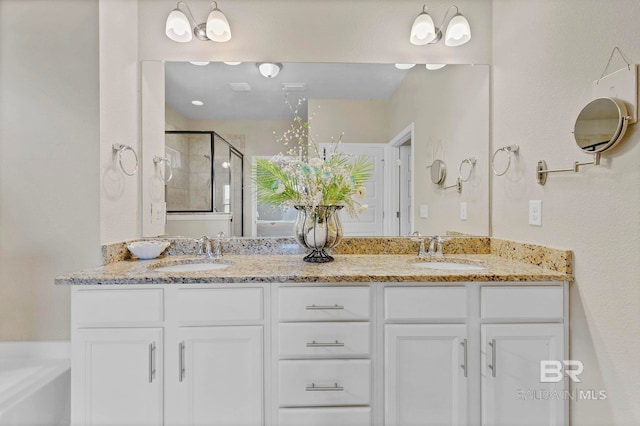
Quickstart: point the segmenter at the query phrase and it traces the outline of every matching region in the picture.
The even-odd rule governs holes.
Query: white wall
[[[129,0],[99,0],[99,7],[100,105],[100,211],[101,215],[100,228],[101,242],[105,244],[130,239],[140,235],[139,223],[140,171],[133,176],[128,176],[123,173],[112,150],[113,143],[131,145],[140,158],[142,154],[139,135],[138,46],[138,11],[137,2]],[[123,162],[128,172],[133,171],[135,166],[131,152],[127,152],[123,157]]]
[[[56,275],[100,264],[99,132],[98,1],[59,0],[55,2],[43,0],[0,0],[0,340],[52,340],[69,338],[69,289],[52,285]]]
[[[544,188],[535,182],[535,168],[538,160],[546,160],[551,168],[569,168],[575,160],[589,161],[590,157],[576,149],[571,133],[577,113],[591,98],[591,85],[602,73],[613,47],[618,45],[631,63],[640,63],[640,3],[636,0],[494,0],[493,25],[493,148],[515,143],[521,146],[519,158],[505,177],[493,179],[493,230],[496,237],[566,248],[574,251],[576,280],[571,289],[571,358],[584,361],[585,368],[578,389],[607,390],[609,399],[602,401],[580,401],[572,403],[573,425],[640,425],[640,370],[638,366],[640,319],[640,148],[640,132],[637,124],[632,126],[623,143],[610,154],[606,154],[600,167],[587,167],[580,173],[550,175]],[[542,200],[543,227],[529,227],[527,217],[528,201],[532,199]],[[620,68],[625,64],[616,56],[610,71]]]
[[[456,4],[472,24],[473,40],[466,45],[453,49],[447,48],[444,43],[428,46],[415,46],[408,43],[410,29],[414,19],[422,10],[422,3],[411,0],[351,0],[329,1],[307,0],[236,0],[219,2],[219,6],[229,20],[232,30],[232,39],[226,43],[203,42],[195,40],[189,43],[175,43],[164,36],[164,23],[168,14],[176,5],[175,0],[139,0],[140,59],[182,61],[186,60],[249,61],[276,60],[282,62],[363,62],[386,63],[404,62],[431,63],[489,63],[491,51],[491,0],[437,0],[429,1],[429,9],[436,22],[440,23],[449,5]],[[190,0],[188,3],[198,22],[204,22],[210,9],[210,0]]]
[[[414,185],[414,229],[425,235],[442,235],[450,231],[479,235],[489,235],[489,167],[488,162],[489,130],[489,89],[490,75],[488,66],[450,65],[440,70],[428,72],[422,65],[413,68],[390,99],[388,141],[414,122],[414,138],[412,142],[414,153],[413,167]],[[431,182],[431,169],[427,168],[436,158],[446,163],[446,179],[443,186],[453,186],[459,174],[461,161],[472,157],[477,160],[468,182],[463,183],[461,194],[454,188],[444,190]],[[467,220],[460,220],[460,202],[467,202]],[[420,205],[428,205],[428,219],[420,218]]]

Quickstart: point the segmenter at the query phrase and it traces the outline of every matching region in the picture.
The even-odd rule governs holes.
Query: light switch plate
[[[541,200],[529,200],[529,224],[535,226],[542,226],[542,204]]]
[[[428,205],[423,205],[420,205],[420,218],[425,219],[429,218],[428,217]]]
[[[151,223],[159,224],[160,223],[165,223],[166,219],[166,204],[161,202],[157,203],[152,203],[151,208]]]
[[[468,216],[467,213],[467,202],[460,202],[460,220],[466,221]]]

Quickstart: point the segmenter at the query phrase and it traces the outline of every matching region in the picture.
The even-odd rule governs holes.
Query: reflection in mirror
[[[599,98],[592,101],[582,109],[576,121],[574,129],[574,137],[579,148],[583,151],[589,153],[597,153],[602,152],[616,145],[622,138],[626,130],[628,119],[627,109],[623,102],[617,100],[612,98]]]
[[[430,174],[432,182],[437,185],[442,185],[446,178],[446,164],[441,160],[437,159],[429,166],[431,170]]]
[[[244,181],[248,190],[251,182],[251,165],[255,157],[276,155],[288,149],[278,140],[291,126],[295,114],[310,122],[315,141],[319,144],[329,143],[342,134],[342,147],[374,155],[381,168],[372,184],[377,190],[370,211],[384,212],[383,224],[375,235],[406,235],[418,230],[422,235],[445,234],[451,231],[476,235],[488,235],[489,67],[480,65],[457,65],[430,72],[423,67],[400,71],[392,64],[363,64],[285,63],[276,78],[268,79],[261,76],[253,62],[232,66],[219,63],[197,66],[186,63],[165,63],[166,131],[204,131],[217,133],[245,156]],[[232,199],[230,209],[233,216],[233,235],[257,236],[257,222],[262,224],[264,235],[292,235],[293,227],[285,224],[293,219],[287,216],[290,209],[276,209],[256,206],[253,191],[246,190],[243,195],[230,185],[227,193],[214,191],[212,198],[219,215],[225,213],[225,203],[218,207],[216,200]],[[461,194],[413,183],[426,181],[434,171],[426,167],[437,158],[453,164],[474,156],[478,161],[470,180]],[[345,236],[358,227],[358,235],[374,235],[361,221],[345,227]],[[468,220],[458,219],[459,205],[463,201],[468,203]],[[238,213],[233,201],[243,197],[244,210]],[[245,219],[243,233],[238,228],[239,216]],[[425,205],[429,207],[429,217],[420,215]],[[436,175],[438,182],[445,173],[443,167]],[[191,100],[200,100],[203,105],[195,106]]]

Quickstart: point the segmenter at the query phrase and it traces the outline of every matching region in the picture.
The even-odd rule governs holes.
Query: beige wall
[[[332,99],[308,99],[308,106],[309,118],[311,118],[310,135],[317,144],[326,143],[339,140],[342,134],[342,142],[349,143],[388,143],[389,123],[388,100]]]
[[[140,235],[139,191],[140,171],[134,176],[128,176],[123,173],[113,153],[112,147],[114,143],[132,146],[138,155],[142,155],[139,133],[139,73],[137,44],[138,40],[138,13],[137,2],[129,0],[99,0],[100,109],[100,227],[101,243],[105,244],[134,238]],[[122,159],[127,171],[131,172],[135,166],[133,155],[129,151]],[[143,168],[140,162],[139,169]]]
[[[579,401],[572,403],[573,424],[581,426],[594,425],[640,425],[640,369],[638,365],[640,350],[640,192],[640,133],[637,125],[632,125],[623,143],[610,154],[606,154],[600,167],[586,167],[579,173],[550,175],[544,187],[535,182],[536,161],[544,159],[552,169],[570,167],[574,161],[589,161],[590,157],[576,149],[571,133],[575,119],[581,109],[591,98],[591,83],[601,75],[613,47],[618,45],[631,63],[640,63],[640,3],[635,0],[495,0],[493,22],[493,148],[515,143],[520,145],[520,156],[507,175],[493,180],[493,228],[495,236],[574,250],[576,282],[571,286],[571,358],[584,361],[583,381],[573,388],[607,390],[608,398],[604,401]],[[542,227],[529,226],[527,215],[528,203],[531,199],[542,200]],[[609,71],[621,68],[625,64],[616,56]]]
[[[388,139],[390,140],[410,124],[414,123],[414,138],[412,142],[414,151],[414,229],[425,235],[441,235],[449,231],[480,235],[489,235],[489,167],[488,163],[489,131],[489,66],[454,65],[435,71],[427,71],[423,66],[417,66],[410,71],[390,100],[389,108],[390,122]],[[431,169],[427,168],[436,158],[445,162],[447,170],[445,186],[455,185],[461,161],[472,157],[477,160],[468,182],[463,183],[462,194],[454,188],[444,190],[433,184],[430,178]],[[460,220],[460,202],[467,202],[468,220]],[[427,219],[420,218],[420,204],[428,205],[429,215]]]
[[[69,288],[53,286],[54,277],[62,273],[98,265],[100,261],[99,105],[98,32],[98,1],[61,0],[54,2],[42,0],[0,0],[0,149],[0,341],[69,339]]]

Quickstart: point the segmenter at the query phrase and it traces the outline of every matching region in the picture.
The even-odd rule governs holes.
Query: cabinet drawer
[[[286,323],[279,326],[279,351],[281,356],[328,355],[356,355],[367,356],[370,351],[370,323]]]
[[[73,322],[79,326],[112,325],[130,323],[136,323],[163,322],[163,289],[118,289],[88,290],[80,289],[74,291],[72,308],[73,316]]]
[[[178,294],[177,308],[178,316],[178,321],[187,322],[245,321],[259,321],[263,319],[263,288],[202,288],[200,289],[179,289]]]
[[[280,361],[279,381],[280,407],[294,407],[367,405],[370,403],[370,360],[306,360],[304,361]]]
[[[341,426],[369,426],[371,423],[371,408],[353,408],[292,408],[279,410],[279,426],[326,426],[330,425]]]
[[[369,287],[286,287],[279,290],[279,312],[281,321],[329,321],[352,320],[369,320],[371,303]]]
[[[440,319],[464,321],[467,316],[467,292],[465,287],[386,287],[385,292],[385,320],[433,320]]]
[[[564,311],[563,292],[563,286],[542,286],[540,287],[481,287],[481,318],[486,319],[528,319],[532,320],[543,319],[562,320]]]

